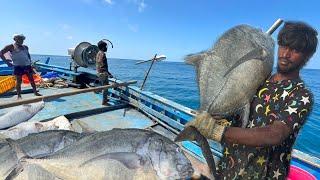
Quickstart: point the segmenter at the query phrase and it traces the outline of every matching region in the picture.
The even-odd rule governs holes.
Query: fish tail
[[[6,180],[11,180],[15,179],[15,177],[19,175],[21,171],[22,173],[23,169],[23,165],[21,163],[21,159],[16,166],[8,170],[10,171],[7,172],[10,172],[5,179]]]
[[[175,137],[174,142],[179,142],[188,140],[193,141],[195,140],[194,133],[193,134],[189,128],[189,126],[184,129]]]
[[[211,173],[215,177],[217,177],[215,162],[210,148],[209,144],[207,140],[196,128],[191,126],[187,126],[184,130],[182,130],[180,134],[178,134],[174,141],[177,142],[185,140],[196,141],[200,147],[203,155],[205,158]]]
[[[4,139],[7,141],[9,145],[16,154],[16,155],[18,159],[27,158],[29,157],[21,148],[19,144],[14,140],[9,138]]]

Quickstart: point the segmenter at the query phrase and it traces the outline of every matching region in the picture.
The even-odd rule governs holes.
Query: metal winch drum
[[[91,67],[95,66],[96,61],[95,59],[97,54],[99,50],[97,46],[95,45],[93,45],[88,42],[80,42],[73,50],[73,48],[68,50],[68,53],[77,65],[87,68],[87,67]]]

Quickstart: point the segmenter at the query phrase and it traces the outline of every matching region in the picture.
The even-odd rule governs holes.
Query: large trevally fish
[[[43,109],[45,105],[44,101],[39,101],[41,102],[38,102],[30,104],[26,104],[9,109],[11,110],[0,117],[0,129],[11,127],[18,124],[22,122],[24,122],[30,119],[41,110]]]
[[[60,116],[52,120],[44,122],[31,122],[33,121],[24,122],[5,130],[0,130],[0,136],[2,136],[2,138],[8,138],[16,140],[26,136],[32,133],[36,133],[51,130],[55,130],[59,129],[66,130],[74,130],[71,126],[71,124],[68,119],[63,116]]]
[[[51,130],[53,131],[48,131],[32,134],[29,135],[18,140],[0,139],[0,179],[6,177],[13,169],[17,167],[19,161],[24,157],[41,157],[49,155],[59,150],[60,150],[82,138],[83,136],[82,134],[71,131],[65,130]]]
[[[205,111],[214,116],[226,117],[227,115],[242,114],[242,127],[245,127],[247,123],[249,115],[250,103],[258,88],[270,74],[272,70],[274,55],[274,41],[269,35],[256,28],[246,25],[240,25],[230,29],[220,37],[211,49],[197,54],[189,55],[186,57],[186,61],[196,66],[197,79],[200,92],[200,111]]]
[[[190,162],[186,157],[178,145],[167,138],[154,132],[140,129],[114,129],[109,131],[93,133],[82,138],[76,142],[53,154],[39,159],[24,159],[23,163],[11,172],[8,178],[17,178],[20,176],[25,177],[30,172],[36,173],[44,179],[49,178],[56,177],[67,180],[76,179],[182,179],[190,177],[194,171]]]

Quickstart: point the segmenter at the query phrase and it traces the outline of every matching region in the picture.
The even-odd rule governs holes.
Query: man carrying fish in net
[[[208,94],[216,89],[203,88],[206,84],[210,87],[218,85],[206,83],[205,85],[201,84],[207,76],[203,75],[209,63],[204,60],[197,64],[198,79],[201,98],[207,98],[210,104],[203,106],[207,100],[201,99],[202,110],[207,112],[201,113],[193,120],[186,124],[185,130],[189,127],[195,127],[205,138],[214,140],[220,142],[224,147],[223,155],[217,168],[218,172],[214,175],[218,179],[285,179],[289,172],[292,147],[301,127],[305,124],[307,117],[312,109],[313,103],[313,96],[310,90],[307,89],[300,77],[300,71],[315,53],[318,41],[317,36],[317,32],[315,29],[303,22],[286,22],[284,26],[280,31],[278,35],[278,51],[277,72],[271,76],[260,86],[251,100],[248,122],[242,120],[242,128],[235,125],[228,126],[220,125],[224,120],[215,120],[222,118],[213,117],[216,113],[212,113],[214,109],[218,109],[219,107],[212,108],[219,97],[218,93],[214,95],[213,100],[208,97],[203,97],[206,93]],[[238,42],[222,41],[223,37],[220,44],[218,42],[210,56],[214,57],[219,55],[222,43],[229,42],[233,45]],[[250,82],[259,77],[252,71],[247,77],[243,76],[241,81],[247,81],[247,78],[253,78]],[[241,36],[249,34],[251,40],[256,38],[258,33],[249,29],[247,34],[241,34]],[[268,53],[267,42],[268,38],[256,43],[263,46],[264,50]],[[243,60],[236,68],[227,70],[223,77],[245,64]],[[248,58],[248,54],[252,55],[253,53],[249,53],[239,59],[263,59],[263,55],[258,58]],[[230,94],[231,98],[235,99],[244,93],[236,90],[237,86],[233,90],[238,92],[238,96]],[[227,124],[231,121],[230,116],[223,116],[224,114],[220,112],[221,117],[228,119]],[[178,141],[189,139],[191,138],[179,136]],[[244,49],[248,47],[246,44],[241,44],[240,49]],[[193,55],[194,60],[204,55]],[[223,98],[227,102],[234,102],[226,97]],[[215,58],[216,63],[220,63],[219,58]],[[245,112],[241,119],[245,120]],[[252,66],[245,70],[250,71]],[[246,71],[237,76],[242,76]],[[239,51],[230,47],[233,51]],[[217,79],[218,75],[212,76]],[[242,29],[240,33],[246,32]],[[225,84],[230,83],[230,79]],[[233,115],[237,111],[232,111]],[[234,75],[233,79],[238,78]],[[219,68],[223,68],[220,64]]]

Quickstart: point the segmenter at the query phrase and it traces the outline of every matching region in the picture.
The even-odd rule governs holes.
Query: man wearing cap
[[[33,89],[34,94],[37,96],[41,96],[42,95],[37,92],[35,83],[32,75],[33,71],[31,65],[31,58],[28,49],[27,45],[23,45],[23,41],[25,40],[25,36],[22,34],[15,34],[13,37],[14,43],[6,46],[1,50],[0,55],[1,59],[5,62],[6,62],[8,66],[13,66],[14,70],[14,75],[16,76],[17,84],[16,82],[16,87],[18,99],[21,99],[21,92],[22,74],[26,74],[28,78]],[[11,60],[6,58],[4,54],[8,52],[10,52],[11,56]]]

